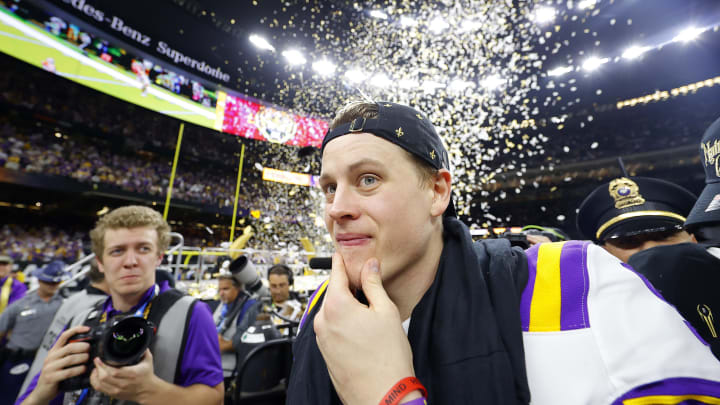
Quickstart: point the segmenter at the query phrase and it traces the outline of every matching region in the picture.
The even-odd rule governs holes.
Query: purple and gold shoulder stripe
[[[323,282],[315,291],[311,296],[308,302],[306,310],[301,318],[297,332],[298,334],[303,327],[305,323],[307,318],[317,304],[319,300],[323,295],[327,287],[329,279]]]
[[[521,315],[523,332],[555,332],[586,328],[590,327],[589,321],[587,300],[589,288],[589,281],[587,263],[587,251],[590,241],[568,241],[535,245],[527,251],[528,268],[529,272],[528,282],[521,297]]]

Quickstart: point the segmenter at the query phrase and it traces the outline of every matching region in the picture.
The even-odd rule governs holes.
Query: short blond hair
[[[92,249],[98,259],[101,263],[104,249],[104,238],[105,234],[108,229],[114,229],[146,227],[151,227],[155,229],[157,233],[157,244],[158,252],[162,253],[167,249],[170,243],[170,226],[162,217],[160,213],[146,206],[132,205],[114,209],[110,212],[98,220],[95,227],[90,233]]]
[[[377,103],[364,100],[353,100],[348,102],[337,110],[336,114],[329,126],[330,131],[331,130],[343,124],[351,122],[357,118],[373,119],[377,117],[379,110]],[[426,186],[430,185],[435,177],[438,173],[437,169],[433,167],[422,159],[405,150],[404,151],[411,159],[418,170],[419,179],[422,186]]]

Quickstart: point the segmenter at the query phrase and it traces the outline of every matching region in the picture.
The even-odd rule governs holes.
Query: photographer
[[[222,355],[222,366],[225,377],[230,377],[235,369],[237,361],[236,351],[240,346],[242,333],[255,323],[257,315],[260,311],[261,303],[251,297],[243,290],[243,286],[233,274],[223,273],[218,278],[218,292],[221,302],[213,315],[216,325],[219,344]]]
[[[140,206],[129,206],[116,209],[100,219],[91,233],[92,244],[100,271],[104,273],[111,297],[91,310],[74,317],[66,331],[61,334],[49,353],[41,372],[18,401],[23,404],[45,404],[58,401],[79,404],[100,404],[113,398],[113,404],[134,402],[146,404],[175,403],[220,404],[223,397],[222,371],[216,333],[211,314],[207,306],[168,287],[166,283],[155,285],[155,269],[162,262],[163,253],[169,244],[169,226],[159,213],[149,208]],[[150,348],[137,356],[140,363],[119,367],[110,365],[102,359],[104,353],[112,353],[112,346],[102,347],[106,339],[116,339],[110,343],[120,346],[134,340],[149,328],[138,330],[136,334],[108,334],[107,330],[114,330],[119,315],[135,321],[145,318],[157,326]],[[88,373],[87,380],[78,378]],[[104,339],[95,338],[100,333]]]
[[[302,304],[294,297],[295,293],[290,291],[290,288],[293,284],[293,274],[290,268],[283,264],[276,264],[269,269],[268,274],[268,282],[271,295],[271,301],[264,310],[270,314],[273,324],[278,325],[287,325],[289,320],[299,322],[303,312]],[[282,329],[285,335],[289,335],[291,327],[286,327]],[[280,314],[279,318],[276,314]]]

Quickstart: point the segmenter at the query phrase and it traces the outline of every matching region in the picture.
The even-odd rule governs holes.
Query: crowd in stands
[[[0,251],[9,256],[18,262],[47,263],[53,260],[62,260],[68,263],[75,261],[82,257],[83,249],[83,239],[87,233],[68,231],[52,226],[37,227],[20,224],[4,224],[0,229]]]
[[[118,187],[126,191],[155,195],[164,195],[167,189],[171,169],[167,163],[161,160],[137,156],[119,154],[114,150],[79,139],[61,137],[55,138],[48,127],[19,127],[5,120],[0,125],[0,167],[42,174],[69,177],[81,182],[106,184]],[[208,169],[199,169],[182,171],[177,175],[173,190],[174,195],[179,199],[223,206],[230,205],[229,197],[233,194],[235,185],[230,177],[220,175]],[[212,185],[208,185],[208,178],[212,179]]]

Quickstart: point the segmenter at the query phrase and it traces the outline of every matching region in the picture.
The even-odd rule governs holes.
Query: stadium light
[[[362,71],[358,69],[351,69],[347,71],[346,71],[344,75],[345,78],[349,81],[356,84],[361,82],[365,80],[368,76],[367,74]]]
[[[420,85],[419,84],[416,80],[410,79],[402,79],[398,82],[398,86],[402,89],[407,89],[407,90],[416,88]]]
[[[406,16],[401,16],[400,18],[400,22],[401,26],[406,27],[412,27],[417,25],[417,23],[413,18]]]
[[[466,19],[461,22],[460,28],[460,32],[470,32],[475,31],[481,28],[482,24],[480,21],[471,19]]]
[[[626,49],[622,55],[624,59],[632,60],[637,58],[646,52],[651,48],[648,47],[636,46],[632,46],[627,49]]]
[[[548,70],[548,75],[551,76],[561,76],[573,70],[573,66],[565,66],[563,67],[558,67],[549,71]]]
[[[539,24],[545,24],[554,21],[556,12],[555,8],[544,6],[536,8],[532,19]]]
[[[445,84],[431,80],[425,80],[422,84],[421,88],[425,93],[429,93],[430,94],[434,93],[437,89],[445,87]]]
[[[373,76],[370,83],[373,86],[382,88],[390,86],[392,82],[389,77],[385,74],[384,73],[380,73]]]
[[[369,14],[370,14],[371,17],[384,20],[388,18],[388,16],[384,11],[380,10],[371,10]]]
[[[473,87],[476,85],[472,82],[467,81],[460,79],[454,79],[450,84],[448,88],[450,91],[459,92],[460,92],[464,90],[469,87]]]
[[[287,50],[282,52],[282,54],[286,59],[291,66],[303,65],[307,62],[306,58],[302,54],[302,53],[294,49],[290,49],[292,50]]]
[[[590,57],[584,61],[582,66],[585,70],[589,71],[593,71],[599,68],[602,64],[606,63],[610,59],[606,58]]]
[[[699,36],[704,30],[699,28],[693,27],[689,27],[680,32],[673,40],[675,42],[681,42],[685,43],[694,40],[699,37]]]
[[[265,38],[255,34],[251,34],[249,38],[250,42],[255,46],[260,49],[269,50],[273,52],[275,51],[275,49],[273,45],[268,42]]]
[[[578,9],[588,9],[594,7],[596,3],[596,0],[580,0],[577,5]]]
[[[429,30],[436,34],[440,34],[443,31],[449,27],[449,25],[442,17],[438,16],[429,22],[428,26]]]
[[[313,63],[312,67],[319,75],[324,76],[328,76],[332,75],[335,71],[337,66],[332,62],[326,59],[322,59]]]
[[[490,90],[494,90],[501,86],[504,82],[504,81],[500,76],[496,75],[490,75],[481,81],[481,85],[487,89]]]

